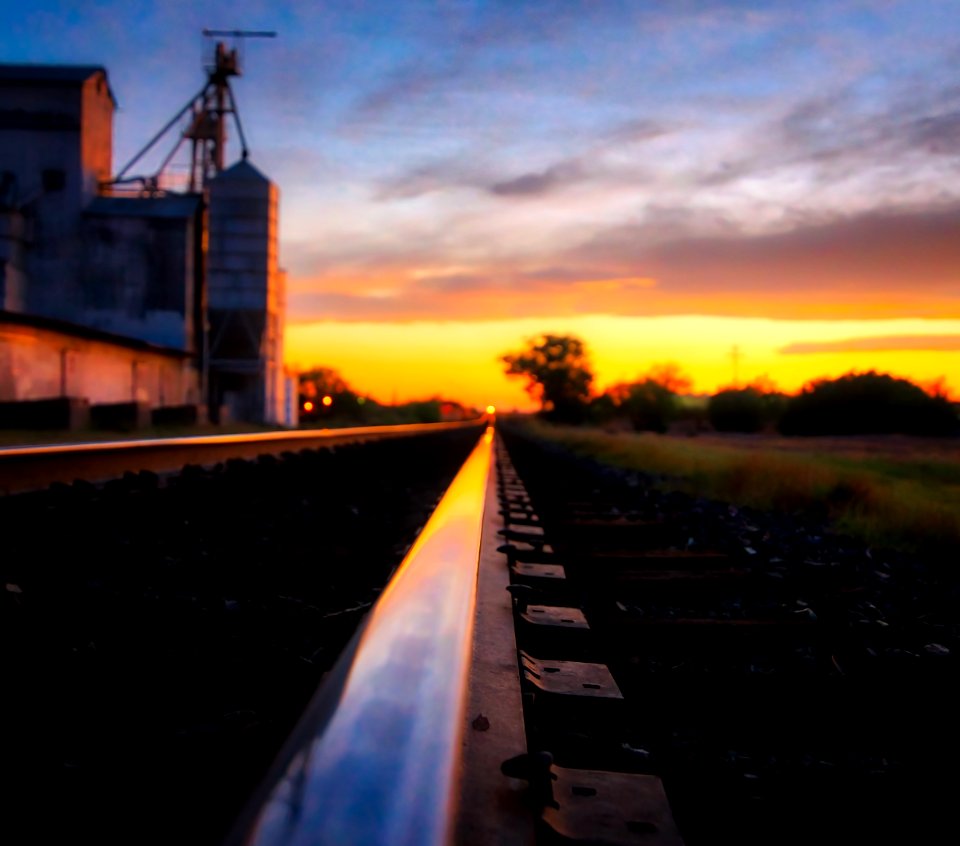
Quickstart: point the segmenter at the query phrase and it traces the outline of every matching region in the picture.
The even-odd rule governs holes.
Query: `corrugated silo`
[[[286,418],[283,361],[283,320],[285,277],[278,265],[278,188],[245,159],[219,174],[209,185],[208,310],[211,407],[215,412],[224,406],[231,418],[281,424]]]

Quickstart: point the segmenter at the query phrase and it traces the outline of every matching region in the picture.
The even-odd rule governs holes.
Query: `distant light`
[[[333,398],[329,395],[325,395],[321,401],[323,406],[327,407],[331,406],[333,402]]]
[[[486,412],[488,415],[492,415],[495,413],[496,409],[494,405],[488,405],[486,408]]]
[[[306,412],[311,412],[314,408],[314,403],[308,400],[303,403],[303,410]]]
[[[359,405],[363,405],[367,402],[366,398],[361,396],[357,398],[357,402]]]

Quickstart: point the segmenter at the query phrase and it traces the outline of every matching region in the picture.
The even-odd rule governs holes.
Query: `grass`
[[[595,429],[552,426],[535,420],[524,424],[532,434],[562,444],[578,454],[591,456],[605,463],[655,475],[658,486],[765,510],[825,514],[838,529],[874,545],[914,550],[960,549],[960,441],[931,440],[908,438],[783,438],[760,436],[701,436],[696,438],[642,433],[610,433]]]

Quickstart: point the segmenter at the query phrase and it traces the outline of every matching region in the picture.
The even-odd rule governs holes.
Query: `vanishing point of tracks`
[[[5,841],[24,844],[71,838],[107,843],[485,843],[738,844],[951,842],[957,751],[958,577],[947,564],[870,551],[792,520],[656,492],[636,476],[602,470],[507,430],[503,440],[469,426],[418,431],[335,435],[340,443],[242,440],[183,458],[187,443],[169,444],[166,458],[120,459],[120,448],[83,456],[53,488],[0,498],[4,542],[2,612],[7,731]],[[47,456],[34,472],[21,454],[0,470],[7,491],[57,479],[62,458]],[[105,478],[133,470],[112,482],[63,484],[74,476]]]

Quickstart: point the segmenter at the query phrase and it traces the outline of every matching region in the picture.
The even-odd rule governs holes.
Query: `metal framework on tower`
[[[141,193],[152,196],[164,193],[161,178],[185,143],[190,147],[187,181],[187,191],[191,193],[202,191],[209,181],[224,169],[228,116],[232,117],[241,146],[241,157],[247,159],[248,150],[230,78],[242,75],[242,63],[238,44],[249,38],[275,38],[277,33],[270,31],[233,30],[205,30],[202,35],[213,45],[204,67],[207,79],[202,89],[184,105],[118,173],[103,186],[107,189],[139,183]],[[179,131],[175,144],[152,174],[144,175],[129,175],[132,169],[187,116],[186,126]],[[233,39],[230,46],[224,41],[219,38]]]

